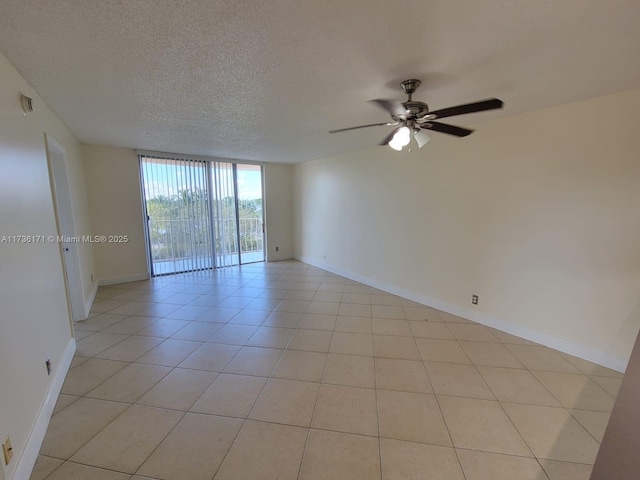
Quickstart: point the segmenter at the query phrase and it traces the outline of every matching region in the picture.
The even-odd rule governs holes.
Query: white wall
[[[341,156],[295,165],[293,181],[295,256],[426,300],[441,308],[518,333],[532,335],[546,343],[623,369],[640,324],[637,313],[640,298],[640,136],[637,131],[640,94],[639,89],[477,124],[474,135],[461,139],[433,133],[431,142],[421,150],[399,153],[382,146]],[[470,305],[472,293],[480,296],[479,307]]]
[[[128,243],[102,243],[94,245],[95,262],[100,284],[117,283],[148,278],[147,258],[142,208],[138,157],[135,150],[130,149],[88,145],[82,144],[82,152],[85,164],[88,203],[92,221],[93,235],[128,235]]]
[[[0,374],[0,440],[10,435],[14,449],[14,459],[3,471],[7,480],[12,478],[24,452],[41,410],[47,414],[47,405],[52,408],[48,395],[55,394],[54,382],[60,383],[66,372],[65,364],[73,350],[72,330],[65,292],[60,247],[55,243],[21,244],[0,243]],[[0,182],[0,237],[14,235],[57,235],[44,139],[44,133],[50,135],[65,149],[75,225],[79,235],[90,233],[83,182],[83,174],[79,143],[52,113],[4,57],[0,55]],[[91,244],[79,245],[84,299],[89,301],[93,287],[90,277],[93,272]],[[20,105],[20,92],[33,97],[35,111],[27,116],[23,115]],[[54,369],[53,376],[47,376],[45,362],[47,356],[51,358]]]
[[[293,258],[292,203],[292,168],[291,164],[269,163],[265,167],[265,188],[266,230],[267,260],[274,261]]]

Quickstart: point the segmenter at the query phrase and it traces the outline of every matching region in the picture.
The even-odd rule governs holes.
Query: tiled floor
[[[619,373],[305,265],[291,261],[167,277],[100,288],[90,320],[77,325],[78,348],[31,479],[66,480],[132,480],[153,479],[182,480],[337,479],[360,480],[587,480],[621,380]]]

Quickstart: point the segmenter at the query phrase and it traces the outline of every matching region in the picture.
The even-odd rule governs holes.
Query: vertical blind
[[[262,203],[262,168],[258,165],[240,165],[228,162],[175,158],[140,153],[140,162],[148,225],[147,231],[153,276],[235,265],[264,260],[263,216]]]

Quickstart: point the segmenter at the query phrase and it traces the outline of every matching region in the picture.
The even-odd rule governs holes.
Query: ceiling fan
[[[501,100],[494,98],[433,111],[429,111],[428,105],[423,102],[412,100],[412,96],[421,84],[421,80],[413,79],[403,81],[400,85],[408,97],[406,102],[389,99],[376,99],[371,101],[388,112],[391,116],[392,121],[333,130],[328,133],[334,133],[375,126],[384,126],[399,125],[378,145],[387,145],[399,151],[410,142],[412,132],[420,149],[431,139],[425,130],[429,130],[461,137],[471,134],[473,130],[434,121],[437,119],[454,116],[502,108],[504,104]]]

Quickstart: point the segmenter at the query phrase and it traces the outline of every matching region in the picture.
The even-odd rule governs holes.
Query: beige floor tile
[[[345,284],[343,292],[346,293],[351,293],[364,294],[371,295],[371,287],[363,284],[359,284],[349,283],[351,281],[347,280]]]
[[[319,383],[313,383],[272,378],[267,382],[250,413],[249,418],[254,420],[306,427],[310,426],[319,387]]]
[[[501,407],[499,403],[495,401],[441,396],[438,400],[454,444],[458,448],[471,449],[497,453],[531,457],[531,452]]]
[[[226,324],[208,322],[194,321],[171,336],[172,339],[185,340],[201,342],[205,342],[216,332]]]
[[[273,371],[284,350],[259,347],[254,347],[246,346],[241,349],[233,359],[228,364],[223,371],[226,373],[233,373],[243,375],[251,375],[269,377]]]
[[[250,421],[247,421],[242,428],[214,479],[217,480],[265,479],[296,480],[300,466],[309,429],[285,425],[281,425]]]
[[[240,351],[242,347],[234,345],[229,345],[213,343],[204,343],[180,364],[180,368],[212,371],[221,372],[225,367],[235,356]]]
[[[372,309],[371,305],[367,305],[351,303],[341,303],[339,309],[338,314],[344,316],[357,316],[371,318],[372,316]]]
[[[600,386],[604,390],[615,398],[618,394],[622,383],[622,378],[612,377],[595,376],[591,376],[590,379]]]
[[[287,328],[259,327],[252,337],[247,341],[247,345],[274,348],[285,348],[288,344],[295,330]]]
[[[522,363],[527,368],[531,370],[536,370],[567,373],[581,373],[557,352],[549,348],[541,346],[511,345],[506,346]]]
[[[372,305],[371,309],[372,317],[379,318],[395,319],[399,319],[406,320],[406,316],[405,311],[401,306],[377,305]]]
[[[167,375],[136,402],[137,404],[177,410],[188,411],[191,407],[213,382],[218,374],[215,373],[196,370],[191,370],[176,368]]]
[[[478,370],[485,380],[498,400],[507,402],[559,407],[562,405],[549,392],[529,371],[521,369],[513,369],[497,367],[490,367],[478,366]]]
[[[550,480],[588,480],[590,479],[593,466],[575,463],[549,460],[540,460],[540,462],[547,474]]]
[[[117,417],[129,407],[125,404],[88,398],[81,398],[66,409],[52,417],[47,432],[40,450],[41,454],[62,459],[67,459]]]
[[[194,412],[241,418],[246,418],[265,384],[267,379],[262,377],[220,374],[210,386],[190,409]]]
[[[571,413],[586,430],[600,443],[601,443],[603,437],[610,418],[610,413],[606,412],[591,411],[585,410],[570,410]]]
[[[331,302],[340,303],[343,295],[339,292],[318,291],[314,294],[313,301],[318,302]]]
[[[371,295],[367,293],[343,293],[340,302],[348,303],[352,304],[371,305],[372,301]]]
[[[126,338],[120,342],[97,355],[96,358],[101,358],[105,359],[132,362],[146,353],[165,340],[161,338],[142,336],[136,336],[134,335]]]
[[[196,318],[199,321],[211,322],[216,323],[226,323],[231,321],[235,316],[239,314],[241,308],[228,308],[217,306],[206,309],[208,310]]]
[[[142,464],[180,420],[185,413],[139,406],[132,406],[103,430],[73,456],[71,461],[133,474]]]
[[[615,402],[615,398],[607,393],[588,377],[582,374],[571,374],[551,372],[543,372],[536,371],[532,372],[541,383],[567,408],[571,408],[609,412],[611,411]]]
[[[593,463],[597,454],[599,445],[592,437],[570,414],[567,409],[507,403],[502,403],[505,410],[537,458],[583,463]]]
[[[378,427],[375,390],[371,389],[323,384],[320,388],[312,425],[315,428],[373,436],[378,436]]]
[[[166,318],[163,318],[136,333],[138,335],[144,335],[156,337],[166,338],[170,337],[189,325],[191,322],[187,320],[183,320]]]
[[[259,326],[266,320],[270,313],[269,311],[259,310],[255,310],[243,309],[228,321],[229,324],[239,324]]]
[[[415,393],[379,390],[377,393],[379,425],[379,432],[381,437],[424,443],[452,446],[450,437],[435,396]]]
[[[340,305],[340,303],[320,301],[312,301],[306,311],[306,313],[315,314],[333,315],[337,315]]]
[[[92,358],[70,370],[65,379],[61,392],[65,394],[81,396],[84,395],[127,366],[125,362],[97,359]]]
[[[167,339],[148,353],[137,359],[137,363],[147,363],[156,365],[171,366],[176,366],[186,359],[193,352],[203,343],[183,340]]]
[[[316,430],[311,430],[300,472],[299,480],[328,480],[337,479],[360,480],[374,480],[380,478],[380,465],[378,440],[374,438],[335,432]]]
[[[319,286],[317,291],[320,292],[333,292],[342,293],[344,289],[344,284],[342,283],[324,283],[324,280]]]
[[[301,322],[299,323],[298,327],[302,329],[316,330],[333,331],[337,318],[335,314],[331,315],[325,314],[309,313],[305,313],[302,318]]]
[[[426,338],[439,339],[454,340],[455,338],[445,322],[421,321],[409,321],[410,326],[413,336],[417,338]]]
[[[368,318],[364,317],[342,316],[338,316],[335,326],[335,331],[338,332],[357,333],[372,334],[372,320]]]
[[[48,480],[85,480],[89,479],[94,480],[129,480],[129,475],[108,470],[70,462],[66,462],[61,466],[57,470],[46,479]]]
[[[322,381],[324,383],[361,387],[375,388],[375,384],[374,361],[373,357],[352,355],[333,354],[329,354],[327,360]]]
[[[412,337],[413,335],[408,321],[404,320],[377,318],[373,318],[372,321],[373,333],[377,335],[387,335]]]
[[[82,330],[77,328],[75,328],[74,336],[77,343],[78,342],[96,333],[95,331],[86,330]]]
[[[124,319],[102,330],[104,332],[122,334],[132,335],[149,326],[158,321],[158,318],[134,316],[124,317]]]
[[[375,365],[376,387],[380,389],[403,391],[421,393],[433,393],[423,363],[419,361],[381,358],[375,358]]]
[[[495,398],[491,391],[477,370],[475,366],[471,365],[449,363],[425,362],[426,369],[433,389],[436,394],[454,396],[493,400]]]
[[[458,323],[452,323],[448,325],[449,330],[452,332],[456,339],[464,341],[496,342],[499,340],[491,333],[490,329],[482,325]]]
[[[582,373],[589,375],[603,376],[621,378],[623,377],[624,373],[619,372],[580,358],[561,352],[556,352],[568,361]]]
[[[152,302],[143,302],[131,301],[129,302],[117,302],[122,304],[115,308],[109,310],[109,312],[113,314],[128,315],[141,315],[151,307],[156,304]],[[94,305],[92,306],[92,310],[94,309],[97,302],[94,302]],[[174,306],[173,305],[174,309],[180,306]]]
[[[294,312],[306,312],[307,309],[311,301],[301,300],[294,300],[286,299],[281,301],[278,305],[275,310],[277,311]]]
[[[248,340],[256,333],[259,327],[251,325],[226,324],[211,335],[207,341],[209,342],[236,345],[245,345]]]
[[[475,365],[499,367],[512,368],[524,368],[515,356],[511,354],[509,350],[503,345],[499,343],[490,343],[478,342],[460,341],[460,344],[468,356]]]
[[[59,394],[56,404],[53,411],[52,415],[55,415],[80,398],[79,396],[63,394]]]
[[[315,293],[314,291],[310,290],[289,290],[284,298],[287,300],[294,300],[307,301],[311,302]],[[288,287],[291,288],[293,287]]]
[[[374,305],[400,306],[402,306],[402,302],[400,297],[394,295],[386,294],[374,294],[372,291],[371,300],[371,304]]]
[[[81,356],[92,357],[109,348],[128,337],[127,335],[101,332],[98,332],[82,340],[77,343],[76,355]]]
[[[311,352],[291,350],[285,350],[274,371],[272,376],[276,378],[314,382],[321,382],[327,357],[327,354],[316,352]]]
[[[214,476],[242,426],[243,420],[191,413],[186,415],[182,419],[142,466],[137,473],[142,475],[170,480],[182,480],[187,478],[193,480],[210,480]]]
[[[472,363],[457,341],[453,340],[436,339],[428,338],[416,338],[416,343],[423,361],[448,362],[466,364]]]
[[[469,450],[458,449],[457,452],[467,480],[548,480],[546,475],[542,468],[536,459],[516,456],[506,455]]]
[[[446,447],[381,438],[380,443],[380,450],[382,470],[382,480],[465,480],[454,449]]]
[[[166,315],[166,318],[187,321],[191,321],[195,320],[201,316],[209,310],[208,307],[192,305],[185,305],[178,308]]]
[[[341,332],[334,332],[332,338],[330,348],[330,353],[336,353],[358,355],[373,356],[373,336],[368,334],[349,333]]]
[[[62,464],[63,460],[58,459],[42,455],[38,455],[33,469],[29,480],[43,480]]]
[[[122,370],[88,393],[88,397],[121,402],[133,403],[143,395],[172,370],[170,367],[133,363]]]
[[[281,312],[275,311],[270,314],[267,318],[263,324],[263,326],[268,326],[286,328],[297,328],[304,314],[305,313],[299,312]]]
[[[435,309],[429,307],[423,306],[419,306],[419,304],[412,302],[410,305],[406,304],[407,300],[402,299],[403,306],[405,313],[405,315],[408,320],[441,322],[442,320],[438,313]]]
[[[74,355],[74,356],[71,363],[69,368],[72,369],[76,367],[90,359],[92,357],[83,357],[76,355]]]
[[[389,358],[411,360],[421,360],[420,354],[417,348],[415,340],[411,337],[405,337],[386,335],[373,335],[374,349],[374,356],[380,358]]]
[[[327,353],[329,350],[332,338],[332,332],[325,331],[298,329],[294,334],[287,348],[290,350],[298,350]]]

